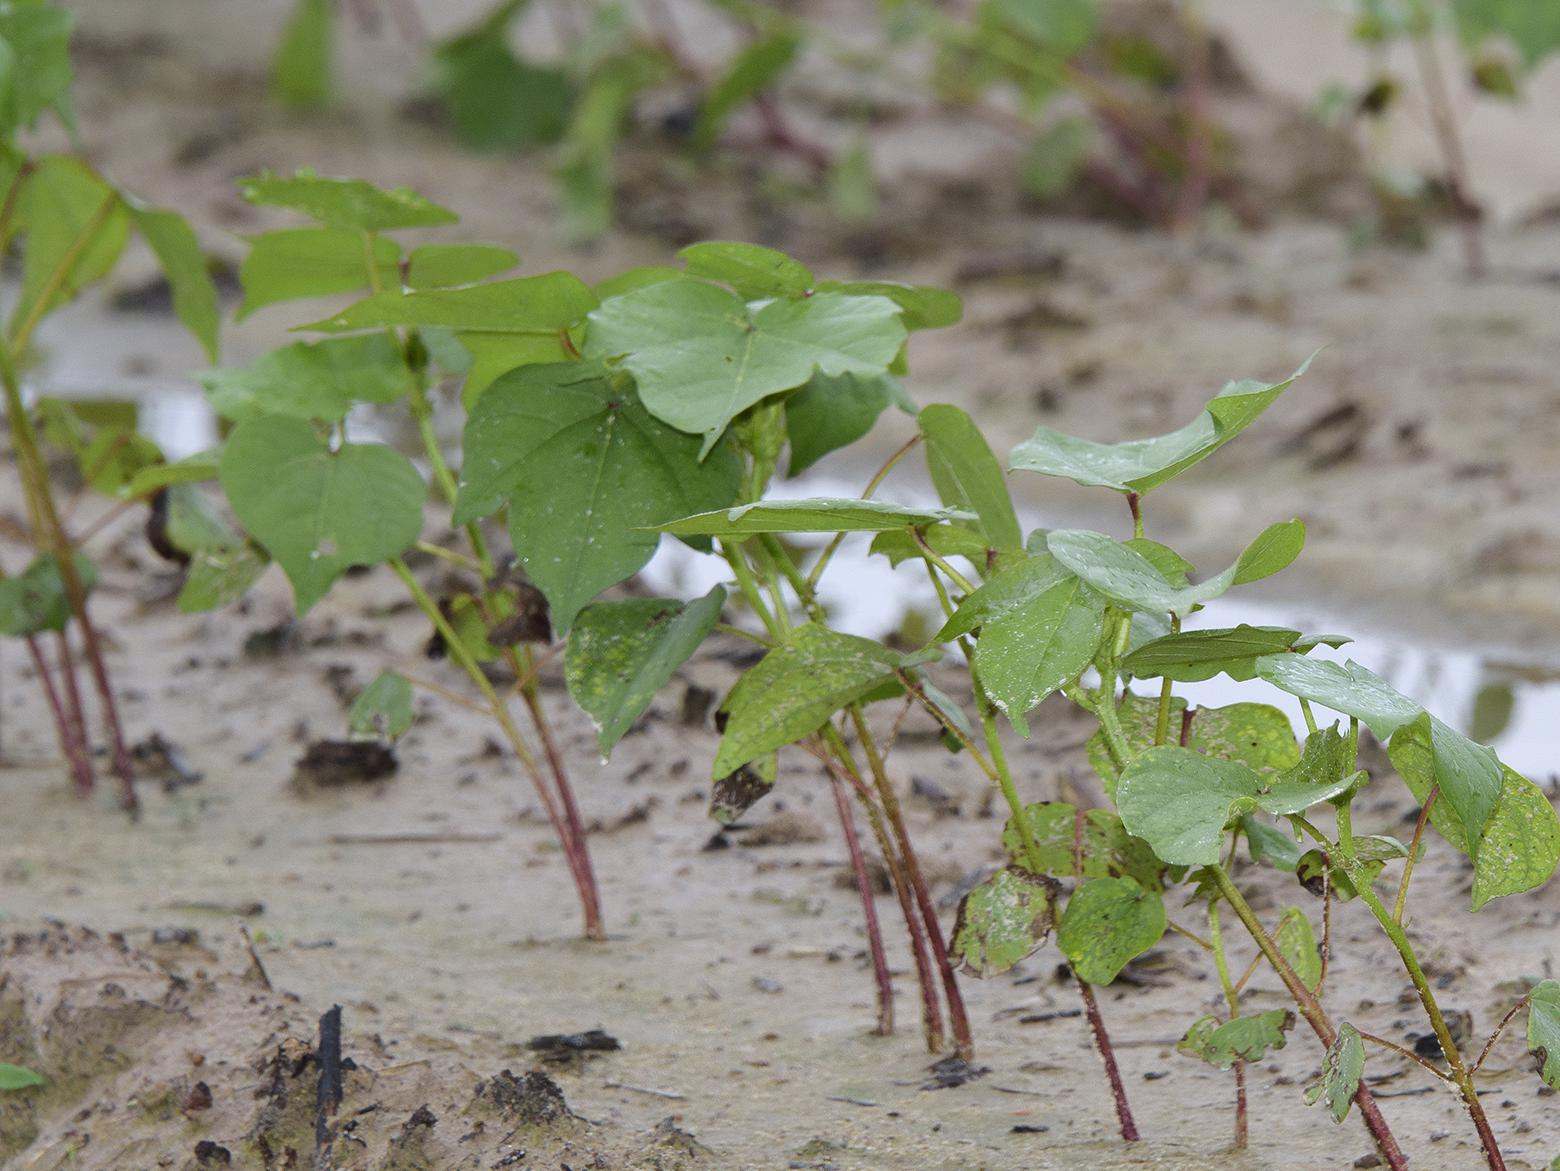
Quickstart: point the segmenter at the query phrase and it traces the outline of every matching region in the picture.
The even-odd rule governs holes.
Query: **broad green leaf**
[[[1453,847],[1475,859],[1471,906],[1476,911],[1492,898],[1532,889],[1548,881],[1560,859],[1560,819],[1542,790],[1530,780],[1501,764],[1501,784],[1496,804],[1474,849],[1470,849],[1464,824],[1450,803],[1439,797],[1430,812],[1431,823]],[[1394,767],[1418,800],[1423,802],[1440,775],[1432,735],[1421,720],[1403,727],[1390,741],[1389,754]]]
[[[52,156],[39,159],[16,193],[15,222],[24,235],[21,285],[10,321],[13,332],[28,330],[48,313],[73,299],[82,288],[106,275],[116,263],[128,238],[130,218],[124,201],[116,191],[83,162],[69,156]]]
[[[736,539],[763,533],[832,532],[879,532],[939,524],[950,519],[970,519],[970,514],[948,509],[928,510],[867,499],[812,498],[793,500],[768,500],[700,513],[660,524],[657,531],[683,536],[697,535]]]
[[[1496,36],[1509,38],[1520,52],[1524,66],[1532,70],[1546,57],[1560,50],[1560,7],[1540,0],[1453,0],[1452,7],[1460,37],[1472,48],[1477,48],[1485,41]]]
[[[649,416],[628,378],[609,374],[594,362],[526,366],[502,376],[483,393],[470,413],[465,430],[462,481],[454,519],[460,525],[508,505],[510,531],[517,552],[531,578],[547,597],[556,629],[564,634],[579,610],[599,592],[630,576],[648,561],[660,540],[653,527],[688,512],[726,505],[737,495],[741,472],[735,455],[726,445],[700,464],[698,442]]]
[[[132,222],[154,253],[170,287],[174,312],[201,344],[210,360],[215,361],[218,353],[220,311],[215,287],[197,237],[185,219],[173,211],[149,208],[127,201]]]
[[[165,537],[173,547],[191,555],[210,549],[228,549],[242,544],[243,539],[217,509],[208,493],[190,483],[179,483],[167,487],[162,503],[165,514]]]
[[[70,39],[74,18],[71,12],[51,4],[12,3],[0,8],[0,42],[4,45],[6,61],[0,83],[0,134],[7,138],[19,127],[31,127],[42,112],[53,107],[66,125],[72,127]]]
[[[790,453],[786,475],[793,478],[828,453],[847,446],[868,433],[883,410],[892,403],[902,401],[903,390],[890,375],[867,376],[854,374],[831,376],[818,373],[785,401],[785,417]]]
[[[795,742],[814,732],[840,709],[895,681],[906,660],[875,641],[839,633],[813,623],[797,627],[739,680],[727,701],[728,720],[713,767],[713,775],[720,778],[762,755]]]
[[[1248,848],[1253,862],[1269,861],[1276,869],[1294,872],[1302,855],[1294,836],[1282,830],[1258,820],[1252,814],[1240,818],[1240,826],[1247,839]]]
[[[814,283],[813,274],[807,267],[782,252],[755,244],[716,241],[693,244],[681,250],[678,255],[687,264],[687,275],[727,285],[747,301],[776,297],[797,297],[806,293]]]
[[[290,178],[265,173],[240,180],[240,195],[252,204],[285,208],[312,218],[325,226],[368,232],[446,225],[457,222],[459,217],[408,188],[383,189],[358,179],[324,177],[303,169]]]
[[[247,237],[250,248],[240,265],[240,281],[245,294],[236,316],[241,320],[262,307],[279,302],[361,291],[370,287],[368,264],[370,246],[360,231],[318,227],[281,229]],[[398,288],[401,248],[393,239],[374,237],[372,251],[380,284]]]
[[[180,613],[199,613],[222,607],[242,596],[258,579],[270,563],[269,557],[253,543],[247,541],[233,547],[202,550],[192,555],[185,583],[177,602]]]
[[[947,642],[972,632],[991,622],[1016,614],[1039,598],[1071,580],[1076,581],[1076,576],[1053,557],[1043,553],[1018,562],[1000,571],[962,600],[953,614],[933,638],[934,642]],[[985,542],[980,540],[979,545],[971,545],[970,552],[984,554]],[[927,529],[928,536],[937,530]]]
[[[1560,981],[1546,979],[1535,985],[1528,995],[1528,1010],[1527,1043],[1529,1049],[1539,1060],[1541,1077],[1551,1088],[1560,1089]]]
[[[19,637],[50,631],[64,630],[71,616],[70,598],[57,561],[51,554],[39,554],[21,575],[0,579],[0,635]],[[95,564],[78,552],[75,557],[77,575],[83,589],[90,592],[96,583],[97,573]]]
[[[574,87],[566,71],[518,59],[509,46],[507,20],[488,21],[480,27],[436,46],[432,55],[432,86],[444,102],[458,137],[467,146],[480,151],[520,151],[557,142],[564,134],[574,102]]]
[[[519,265],[520,257],[507,248],[481,244],[432,244],[415,248],[408,257],[406,283],[413,289],[445,288],[473,283]]]
[[[1128,832],[1147,841],[1160,859],[1173,865],[1210,865],[1218,863],[1224,827],[1234,818],[1258,810],[1274,815],[1293,814],[1336,795],[1354,784],[1351,776],[1326,787],[1282,782],[1266,785],[1261,775],[1242,763],[1203,755],[1190,749],[1169,746],[1147,749],[1122,769],[1114,798]]]
[[[952,955],[964,972],[983,979],[1005,972],[1040,948],[1053,925],[1058,885],[1053,880],[1010,865],[969,891],[960,903],[951,944]]]
[[[1428,744],[1433,778],[1440,789],[1438,804],[1446,804],[1456,816],[1469,852],[1476,860],[1482,846],[1482,835],[1500,798],[1503,786],[1502,765],[1494,751],[1467,738],[1428,713],[1423,713],[1410,725],[1394,733],[1391,743],[1412,741],[1420,750]]]
[[[1242,553],[1236,563],[1233,584],[1238,585],[1250,583],[1278,573],[1293,563],[1303,549],[1305,538],[1305,527],[1302,521],[1294,519],[1269,526]]]
[[[285,105],[303,109],[317,109],[329,102],[332,92],[333,5],[330,0],[297,0],[272,61],[272,86],[276,95]]]
[[[1151,439],[1104,444],[1069,436],[1044,426],[1013,450],[1012,468],[1073,479],[1082,485],[1107,487],[1124,492],[1146,493],[1203,460],[1245,429],[1304,372],[1309,361],[1287,379],[1270,385],[1248,380],[1229,383],[1195,421],[1177,431]]]
[[[16,1091],[46,1084],[47,1079],[27,1068],[13,1064],[0,1062],[0,1091]]]
[[[1225,672],[1239,682],[1255,677],[1255,658],[1289,650],[1300,636],[1300,631],[1274,627],[1256,627],[1243,624],[1235,628],[1206,629],[1176,633],[1147,642],[1123,658],[1120,664],[1122,670],[1138,678],[1164,677],[1179,682],[1198,682]]]
[[[707,150],[713,145],[730,116],[738,109],[774,83],[790,64],[802,42],[793,34],[785,30],[757,41],[739,53],[703,97],[693,135],[693,143],[698,150]]]
[[[1194,1056],[1220,1069],[1229,1069],[1238,1061],[1258,1061],[1270,1051],[1285,1048],[1287,1032],[1295,1022],[1294,1011],[1286,1009],[1276,1009],[1257,1014],[1237,1017],[1220,1025],[1215,1017],[1204,1017],[1194,1023],[1177,1046],[1178,1051]]]
[[[906,339],[897,304],[883,297],[820,293],[803,300],[776,300],[752,309],[733,293],[698,280],[685,278],[657,283],[607,301],[591,313],[586,355],[620,361],[637,379],[644,402],[652,414],[683,431],[703,435],[707,452],[734,417],[766,397],[804,385],[815,373],[879,375],[886,372]]]
[[[717,622],[726,597],[724,587],[716,586],[706,596],[687,604],[665,599],[639,599],[591,604],[582,611],[574,624],[565,655],[565,675],[570,694],[596,725],[601,753],[606,756],[646,709],[655,694],[700,645]]]
[[[569,331],[570,343],[565,345],[562,332],[515,333],[465,332],[452,335],[469,358],[461,395],[462,406],[469,412],[485,390],[500,376],[523,366],[563,362],[571,358],[570,346],[574,346],[577,330]]]
[[[1097,16],[1095,0],[986,0],[983,11],[1013,31],[1032,41],[1041,48],[1060,57],[1070,57],[1085,48],[1093,37]]]
[[[1146,843],[1129,835],[1117,814],[1105,809],[1085,810],[1082,848],[1083,878],[1131,877],[1148,890],[1158,891],[1163,889],[1163,867]],[[1057,877],[1076,877],[1075,853],[1076,807],[1059,801],[1026,805],[1023,812],[1035,847],[1033,854],[1027,849],[1014,818],[1010,815],[1003,830],[1003,844],[1015,865]]]
[[[426,485],[408,459],[382,444],[344,444],[333,451],[309,422],[281,417],[261,417],[240,422],[229,437],[220,464],[220,479],[232,507],[244,529],[276,559],[292,582],[298,613],[304,613],[352,566],[377,564],[402,553],[420,537]]]
[[[1394,689],[1383,679],[1351,660],[1342,665],[1330,661],[1316,660],[1292,653],[1264,656],[1256,659],[1256,674],[1286,692],[1361,720],[1380,739],[1385,741],[1401,727],[1417,719],[1425,709]]]
[[[959,556],[969,560],[979,573],[985,574],[996,557],[996,550],[989,548],[981,535],[960,525],[940,524],[925,527],[922,531],[923,538],[933,551],[942,557]],[[907,560],[919,560],[924,554],[911,533],[905,529],[880,532],[874,537],[870,547],[872,553],[885,555],[895,567]]]
[[[1242,702],[1219,708],[1196,708],[1193,715],[1187,746],[1206,755],[1242,763],[1260,774],[1274,773],[1292,768],[1300,762],[1301,754],[1290,720],[1283,712],[1271,706],[1257,703]],[[1287,782],[1298,779],[1286,775],[1278,778]]]
[[[529,334],[554,335],[577,324],[596,304],[595,296],[579,278],[563,271],[458,288],[379,293],[353,304],[339,314],[298,329],[330,333],[353,332],[390,326],[441,327],[454,330],[459,338],[469,334]]]
[[[918,425],[926,443],[928,468],[943,504],[975,513],[990,544],[1001,549],[1019,549],[1022,545],[1022,535],[999,463],[971,417],[957,406],[932,405],[919,412]]]
[[[1278,949],[1306,986],[1314,992],[1319,986],[1324,972],[1314,932],[1308,918],[1300,908],[1291,906],[1282,911],[1274,937]]]
[[[1365,1056],[1363,1040],[1357,1029],[1345,1021],[1340,1027],[1336,1038],[1325,1052],[1321,1081],[1306,1089],[1305,1099],[1308,1105],[1324,1098],[1336,1122],[1341,1124],[1347,1116],[1363,1075]]]
[[[175,484],[200,482],[218,479],[220,453],[216,451],[204,451],[173,462],[158,463],[142,468],[133,476],[124,490],[126,496],[136,498],[147,496],[159,489]]]
[[[217,368],[198,375],[214,411],[233,422],[270,415],[338,423],[357,402],[391,403],[404,396],[411,376],[397,347],[383,334],[358,337],[330,338],[317,343],[297,343],[274,350],[248,368]]]
[[[411,726],[413,719],[413,695],[411,683],[404,677],[392,671],[383,671],[356,697],[349,714],[349,731],[355,735],[376,735],[391,739],[399,737]]]
[[[836,292],[856,296],[882,296],[894,302],[901,308],[901,320],[906,330],[913,332],[925,329],[945,328],[957,324],[962,318],[962,302],[956,293],[939,287],[914,285],[891,281],[873,280],[823,281],[816,286],[815,292]]]
[[[1110,985],[1128,962],[1157,943],[1168,926],[1161,895],[1146,889],[1129,877],[1088,879],[1070,897],[1057,932],[1057,944],[1067,956],[1078,979],[1097,985]]]
[[[629,268],[596,283],[593,287],[593,291],[600,302],[666,281],[682,279],[686,275],[682,269],[661,265],[648,265]]]

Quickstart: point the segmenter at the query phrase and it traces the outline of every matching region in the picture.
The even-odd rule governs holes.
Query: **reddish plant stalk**
[[[25,640],[39,680],[54,721],[61,749],[71,766],[76,788],[82,796],[88,795],[93,787],[94,775],[89,756],[78,734],[80,728],[79,717],[73,721],[64,708],[36,636],[28,636]]]
[[[872,885],[853,820],[853,816],[843,784],[831,775],[830,780],[843,833],[847,846],[861,901],[871,960],[875,977],[878,1013],[877,1034],[887,1036],[894,1033],[894,1013],[892,984],[879,922],[877,916]]]
[[[82,701],[76,675],[76,668],[67,633],[61,630],[56,636],[61,674],[64,682],[65,712],[68,732],[75,751],[71,761],[78,791],[84,796],[92,790],[95,778],[90,756],[90,744]]]
[[[598,942],[606,938],[602,917],[599,893],[590,856],[586,833],[561,755],[546,719],[533,681],[522,692],[549,763],[561,804],[567,834],[563,843],[571,858],[581,896],[587,937]]]

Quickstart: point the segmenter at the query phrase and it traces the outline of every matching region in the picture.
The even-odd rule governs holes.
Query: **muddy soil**
[[[44,711],[19,650],[0,647],[0,741],[6,834],[0,844],[0,1055],[49,1075],[47,1090],[0,1097],[0,1164],[25,1168],[278,1167],[315,1164],[319,1017],[341,1004],[348,1068],[324,1149],[345,1167],[1315,1168],[1351,1166],[1371,1149],[1355,1119],[1338,1128],[1299,1104],[1321,1052],[1298,1028],[1284,1051],[1251,1070],[1253,1150],[1228,1154],[1232,1079],[1173,1051],[1186,1023],[1222,1000],[1198,948],[1174,935],[1102,998],[1146,1142],[1123,1149],[1075,995],[1049,947],[1003,978],[966,982],[984,1077],[933,1091],[894,900],[878,900],[895,955],[899,1033],[876,1038],[858,900],[837,881],[846,856],[825,784],[807,757],[787,757],[781,786],[715,849],[705,811],[714,729],[680,723],[681,686],[725,687],[734,669],[718,643],[692,662],[607,765],[553,676],[547,692],[589,821],[613,940],[580,943],[571,892],[539,807],[478,716],[425,700],[393,774],[359,786],[297,787],[293,774],[310,741],[343,734],[346,697],[392,664],[458,688],[447,666],[422,659],[423,623],[392,608],[396,583],[383,573],[351,580],[296,628],[274,572],[243,606],[193,621],[177,615],[131,517],[94,546],[107,571],[99,606],[132,740],[161,735],[201,779],[149,775],[141,824],[68,792]],[[1560,354],[1560,227],[1495,224],[1490,279],[1466,282],[1449,234],[1412,253],[1351,244],[1359,188],[1324,138],[1306,164],[1339,180],[1325,219],[1279,182],[1270,227],[1252,235],[1213,225],[1198,243],[1023,208],[1012,196],[1019,151],[987,131],[932,117],[891,119],[874,143],[887,227],[842,230],[785,164],[739,151],[693,173],[651,142],[627,153],[621,180],[623,228],[584,252],[560,243],[552,183],[536,161],[471,157],[388,101],[295,120],[267,104],[257,63],[283,5],[85,2],[80,115],[87,152],[132,191],[190,213],[220,255],[269,222],[232,195],[237,175],[303,166],[418,187],[464,214],[463,234],[515,245],[530,272],[565,266],[599,276],[705,236],[747,237],[789,249],[828,275],[875,274],[954,285],[967,299],[964,325],[916,339],[914,393],[969,405],[1003,447],[1041,423],[1105,439],[1179,426],[1227,377],[1280,377],[1325,344],[1309,375],[1247,438],[1150,502],[1150,530],[1211,566],[1269,519],[1304,516],[1312,541],[1285,589],[1385,616],[1400,628],[1560,657],[1557,359]],[[1467,868],[1436,847],[1419,871],[1413,933],[1446,1001],[1486,1034],[1527,981],[1553,974],[1560,903],[1555,887],[1466,918]],[[978,777],[910,721],[891,760],[949,927],[960,890],[996,860],[1001,824]],[[163,318],[89,301],[51,332],[45,383],[64,392],[157,396],[185,388],[202,358]],[[1337,1015],[1404,1044],[1424,1029],[1389,958],[1355,905],[1339,908],[1328,1000]],[[1369,1073],[1416,1168],[1478,1167],[1469,1125],[1454,1101],[1403,1058],[1373,1053]],[[1514,1036],[1491,1056],[1486,1104],[1514,1167],[1544,1168],[1560,1151],[1560,1119]],[[1083,724],[1048,707],[1014,758],[1027,800],[1084,786]],[[376,94],[404,96],[413,56],[389,40],[354,44],[347,67]],[[1080,491],[1038,480],[1024,487],[1038,516],[1121,524]],[[242,363],[281,339],[294,315],[286,307],[257,314],[229,335],[224,360]],[[600,1027],[622,1048],[551,1063],[526,1043]],[[1411,799],[1386,779],[1363,828],[1399,833]],[[890,421],[859,461],[824,470],[858,479],[905,434]],[[1265,915],[1312,896],[1252,872]],[[1247,1001],[1256,1011],[1284,1004],[1277,981],[1259,972]],[[1294,105],[1247,111],[1277,126]]]

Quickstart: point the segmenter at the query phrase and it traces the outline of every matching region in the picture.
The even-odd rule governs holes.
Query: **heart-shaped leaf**
[[[1058,885],[1052,880],[1010,865],[971,890],[961,901],[953,933],[951,952],[963,971],[982,979],[1006,972],[1041,946],[1053,925]]]
[[[1057,932],[1058,947],[1066,954],[1077,977],[1089,984],[1106,985],[1112,983],[1125,965],[1159,941],[1167,927],[1167,919],[1161,896],[1127,877],[1088,879],[1072,893]]]

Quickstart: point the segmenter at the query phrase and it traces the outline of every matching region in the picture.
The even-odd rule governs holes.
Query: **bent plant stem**
[[[1216,969],[1226,1001],[1231,1022],[1240,1016],[1238,986],[1232,982],[1222,936],[1217,900],[1208,905],[1209,936]],[[1237,1059],[1233,1066],[1236,1089],[1236,1105],[1234,1131],[1234,1150],[1245,1150],[1248,1144],[1248,1109],[1244,1061]]]
[[[0,377],[6,400],[6,413],[22,477],[37,507],[35,534],[42,538],[42,545],[54,556],[73,617],[81,631],[84,649],[100,703],[114,771],[120,782],[122,807],[134,816],[138,811],[134,772],[125,744],[116,704],[97,633],[88,613],[86,593],[76,566],[72,544],[60,520],[49,485],[46,466],[40,452],[36,432],[22,400],[11,344],[0,340]]]
[[[94,783],[94,774],[84,741],[81,737],[80,711],[68,715],[62,704],[59,693],[35,635],[28,635],[25,641],[41,686],[56,726],[60,747],[70,764],[78,793],[85,798],[91,791]]]
[[[1408,889],[1431,810],[1439,795],[1439,783],[1431,785],[1420,811],[1404,865],[1393,910],[1393,920],[1399,924],[1403,923]]]
[[[588,885],[566,823],[559,810],[555,796],[548,788],[533,753],[511,717],[507,707],[436,604],[412,574],[401,558],[390,559],[389,565],[406,587],[415,602],[446,642],[450,654],[466,672],[487,703],[489,714],[498,724],[530,779],[562,848],[580,898],[587,938],[600,938],[601,927],[598,916],[594,915]]]
[[[859,703],[852,703],[847,710],[864,750],[879,798],[895,837],[908,879],[924,924],[928,941],[940,975],[949,1012],[950,1027],[958,1056],[967,1061],[974,1055],[973,1039],[968,1018],[936,913],[896,795],[884,768],[880,754]]]
[[[1289,992],[1301,1014],[1325,1048],[1336,1041],[1337,1033],[1322,1006],[1281,953],[1276,943],[1234,884],[1225,868],[1220,863],[1207,867],[1220,891]],[[1376,1102],[1367,1084],[1362,1079],[1353,1098],[1382,1158],[1391,1171],[1407,1171],[1407,1162]]]
[[[1392,915],[1370,886],[1369,877],[1348,848],[1341,846],[1338,852],[1345,871],[1358,890],[1360,896],[1396,949],[1415,988],[1448,1064],[1451,1080],[1461,1094],[1482,1146],[1491,1171],[1506,1171],[1506,1165],[1490,1124],[1478,1097],[1472,1074],[1466,1066],[1404,928]]]
[[[910,940],[922,1002],[923,1033],[929,1053],[941,1052],[943,1043],[943,1018],[925,935],[912,900],[909,881],[881,814],[838,729],[831,722],[819,730],[830,754],[822,757],[825,766],[836,778],[850,781],[868,815],[869,822],[889,873]]]
[[[870,876],[865,863],[844,784],[830,773],[830,781],[842,830],[847,846],[862,906],[877,994],[878,1020],[875,1032],[879,1035],[888,1036],[894,1033],[894,1011],[892,983],[877,915]]]

